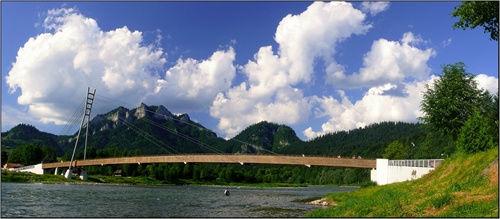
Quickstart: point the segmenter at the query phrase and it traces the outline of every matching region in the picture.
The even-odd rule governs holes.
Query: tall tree
[[[461,5],[457,6],[451,15],[454,17],[460,17],[460,20],[453,25],[453,28],[460,28],[464,29],[469,28],[473,29],[479,26],[483,26],[485,34],[486,32],[490,32],[490,39],[498,41],[499,7],[499,1],[464,1]]]
[[[433,85],[425,84],[426,90],[423,94],[423,99],[421,102],[421,109],[425,114],[418,118],[425,122],[427,126],[433,131],[440,131],[444,134],[448,134],[452,136],[453,140],[456,140],[461,129],[471,114],[474,107],[478,107],[484,101],[481,101],[484,95],[483,90],[478,88],[477,83],[474,79],[474,75],[466,71],[465,63],[459,62],[452,65],[450,64],[443,66],[443,75],[434,81]]]

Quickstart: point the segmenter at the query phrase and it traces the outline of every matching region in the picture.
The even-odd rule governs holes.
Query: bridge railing
[[[338,158],[338,156],[313,155],[291,154],[245,154],[225,153],[202,153],[186,154],[180,153],[178,154],[147,154],[143,155],[143,154],[139,155],[135,155],[125,156],[128,157],[142,157],[163,156],[173,156],[194,155],[247,155],[252,156],[256,155],[261,156],[278,156],[299,157],[325,157]],[[344,156],[343,159],[357,159],[376,160],[373,158],[357,158],[359,157],[352,158],[348,156]],[[116,158],[114,157],[102,157],[105,158]],[[102,159],[100,158],[94,158],[97,159]]]
[[[419,159],[415,160],[389,160],[389,166],[396,166],[415,167],[420,167],[435,168],[445,159]]]
[[[32,169],[35,168],[35,165],[30,165],[28,166],[24,166],[16,168],[13,168],[13,171],[18,172],[22,170],[28,169]]]

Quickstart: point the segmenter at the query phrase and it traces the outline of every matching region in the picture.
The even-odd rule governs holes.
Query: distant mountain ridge
[[[346,156],[353,154],[369,157],[380,157],[385,147],[393,140],[400,139],[406,143],[413,138],[415,142],[421,133],[420,125],[401,122],[383,122],[354,130],[331,133],[305,142],[298,138],[294,130],[288,126],[264,121],[249,126],[233,138],[228,140],[218,137],[216,133],[191,120],[187,114],[175,115],[163,106],[149,106],[142,103],[138,108],[130,109],[121,106],[104,114],[97,115],[90,122],[89,131],[88,146],[96,150],[108,148],[117,148],[124,153],[135,151],[143,155],[152,154],[207,153],[267,154],[273,153],[284,154],[302,154],[335,156],[339,155]],[[76,133],[69,136],[59,136],[38,131],[35,127],[30,125],[21,124],[2,134],[2,147],[11,148],[28,143],[50,146],[58,152],[58,156],[64,154],[72,153],[76,138]],[[76,152],[83,152],[83,140],[80,140]],[[79,138],[84,139],[84,130]]]
[[[41,146],[46,145],[48,146],[57,152],[61,154],[62,150],[57,142],[58,136],[50,133],[40,131],[35,127],[31,125],[27,124],[19,124],[6,132],[2,132],[1,135],[2,145],[2,149],[12,149],[15,147],[28,144],[33,144]]]
[[[285,125],[281,125],[267,122],[268,121],[264,121],[252,125],[243,130],[243,131],[232,139],[234,141],[229,141],[227,144],[231,152],[236,153],[250,153],[252,154],[257,153],[264,151],[278,152],[287,147],[294,144],[298,144],[303,143],[297,136],[293,129]]]

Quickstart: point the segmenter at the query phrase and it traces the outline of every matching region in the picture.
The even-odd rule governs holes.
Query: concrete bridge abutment
[[[371,181],[375,182],[379,185],[384,185],[399,182],[407,181],[416,179],[420,178],[435,169],[444,159],[436,159],[414,160],[396,160],[380,159],[376,159],[376,169],[371,169]]]

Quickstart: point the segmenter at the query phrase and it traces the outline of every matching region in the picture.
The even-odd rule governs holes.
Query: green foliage
[[[460,130],[471,114],[474,107],[479,107],[480,100],[484,94],[482,90],[478,89],[477,83],[474,79],[474,75],[470,73],[466,72],[466,67],[464,63],[460,62],[450,65],[450,64],[443,66],[443,74],[434,82],[433,86],[426,84],[426,90],[423,95],[423,99],[421,103],[421,109],[425,114],[419,119],[425,122],[432,131],[439,131],[446,135],[451,135],[453,139],[457,139]]]
[[[55,162],[57,160],[56,151],[52,150],[49,146],[45,145],[41,148],[43,158],[42,158],[41,162],[46,163]]]
[[[1,154],[1,164],[2,166],[7,162],[8,158],[8,153],[7,151],[3,151],[2,149]]]
[[[437,209],[442,208],[444,206],[449,205],[452,200],[452,195],[448,192],[447,192],[442,195],[440,195],[436,198],[430,200],[432,204],[432,206],[436,208]]]
[[[493,40],[498,41],[498,37],[499,9],[499,1],[463,1],[461,5],[457,6],[451,15],[454,17],[458,17],[461,19],[453,25],[453,28],[460,28],[464,29],[464,30],[468,28],[473,29],[479,26],[483,27],[485,33],[490,32],[490,39]]]
[[[397,140],[396,140],[392,142],[385,148],[385,151],[383,155],[383,158],[396,160],[401,159],[406,159],[408,158],[410,153],[410,149],[409,146],[404,146]]]
[[[489,149],[494,147],[493,139],[489,131],[489,127],[486,119],[480,114],[478,110],[474,110],[473,114],[469,118],[466,122],[462,129],[457,141],[457,148],[460,152],[471,153],[476,153],[481,151],[485,151]]]
[[[278,152],[291,146],[300,144],[302,142],[296,135],[295,131],[287,126],[263,121],[256,124],[251,125],[241,132],[231,140],[226,142],[225,152],[230,153],[240,153],[263,154],[268,154],[269,151]]]
[[[346,131],[340,131],[323,135],[306,142],[292,145],[277,152],[285,154],[303,154],[310,155],[333,156],[340,156],[345,157],[360,156],[364,158],[380,158],[384,152],[384,148],[394,140],[398,140],[405,145],[410,145],[412,141],[419,147],[424,139],[424,130],[421,129],[421,124],[408,123],[402,122],[381,122],[379,123],[371,124],[365,127]]]
[[[14,149],[8,159],[9,164],[10,163],[20,163],[25,166],[40,163],[44,157],[42,150],[39,146],[33,145],[29,144],[31,145],[25,145],[17,147]]]
[[[455,140],[449,135],[444,134],[441,132],[427,132],[423,141],[419,144],[415,150],[414,154],[413,159],[422,159],[441,158],[441,154],[452,154],[455,152],[456,148]]]
[[[377,183],[370,180],[371,181],[367,181],[365,182],[360,184],[360,188],[365,188],[370,187],[377,186]]]
[[[499,125],[498,127],[499,121],[499,95],[498,91],[496,94],[490,94],[487,90],[482,97],[481,100],[480,104],[479,109],[480,114],[487,120],[486,122],[489,127],[490,133],[490,134],[493,138],[493,142],[495,142],[498,146],[499,138]]]
[[[61,155],[62,151],[59,146],[56,140],[57,136],[52,134],[40,131],[31,125],[25,124],[19,124],[8,131],[1,134],[2,138],[2,149],[13,149],[19,146],[30,144],[37,145],[46,145],[56,152],[57,155]]]
[[[1,176],[1,180],[3,184],[3,182],[26,183],[51,183],[72,182],[76,182],[81,183],[81,179],[67,179],[63,176],[59,175],[47,174],[40,175],[42,174],[36,174],[28,172],[20,172],[2,171]]]
[[[336,193],[330,194],[326,198],[336,203],[336,206],[315,210],[306,215],[306,217],[326,217],[330,218],[339,217],[343,218],[350,217],[364,218],[369,217],[381,218],[394,217],[426,217],[470,217],[474,218],[481,217],[491,217],[498,218],[498,148],[494,148],[487,151],[474,154],[456,154],[439,165],[436,169],[419,179],[381,186],[373,186],[347,193]]]

